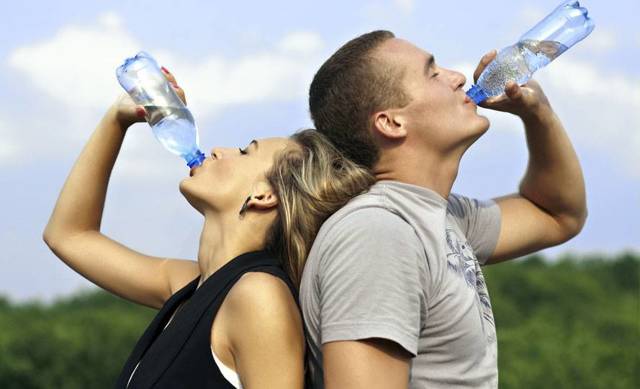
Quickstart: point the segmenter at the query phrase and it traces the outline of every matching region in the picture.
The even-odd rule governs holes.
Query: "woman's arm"
[[[127,130],[130,125],[138,121],[144,121],[144,110],[141,115],[138,108],[128,96],[123,95],[105,114],[75,163],[65,183],[43,234],[43,239],[53,252],[70,267],[97,285],[119,296],[144,305],[157,308],[161,307],[174,291],[199,275],[199,269],[196,262],[153,257],[141,254],[107,237],[99,231],[109,178]],[[184,100],[183,90],[176,90],[180,95]]]
[[[267,273],[251,272],[243,275],[230,291],[224,302],[225,308],[224,332],[228,334],[229,344],[235,363],[235,368],[245,389],[304,388],[304,358],[305,344],[300,313],[289,289],[283,281]]]

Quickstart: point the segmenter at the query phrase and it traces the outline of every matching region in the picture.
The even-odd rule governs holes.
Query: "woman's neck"
[[[225,220],[225,218],[219,215],[205,215],[205,219],[199,243],[198,258],[198,263],[200,268],[201,278],[200,284],[219,269],[231,260],[244,253],[252,251],[260,250],[264,248],[264,239],[259,238],[265,234],[260,234],[258,230],[251,233],[251,220]]]

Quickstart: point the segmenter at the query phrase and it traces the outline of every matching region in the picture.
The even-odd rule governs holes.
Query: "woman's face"
[[[273,165],[274,159],[278,154],[288,148],[296,147],[295,142],[286,138],[268,138],[253,141],[239,148],[212,148],[210,157],[206,158],[202,165],[191,171],[191,176],[181,181],[180,190],[190,204],[202,214],[208,209],[219,213],[232,212],[238,213],[242,205],[248,196],[257,194],[268,185],[265,175]]]

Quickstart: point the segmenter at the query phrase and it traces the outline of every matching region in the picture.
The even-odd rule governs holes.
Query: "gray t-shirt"
[[[500,230],[500,210],[494,201],[483,202],[452,194],[447,201],[434,191],[413,185],[392,181],[379,181],[368,192],[353,199],[324,223],[317,236],[306,263],[300,287],[300,301],[309,339],[315,388],[323,388],[321,345],[329,342],[375,338],[388,339],[398,344],[413,356],[410,371],[410,388],[497,388],[497,347],[494,321],[489,297],[480,266],[493,253]]]

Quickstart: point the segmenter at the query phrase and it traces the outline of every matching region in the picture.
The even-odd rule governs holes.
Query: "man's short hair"
[[[372,168],[379,159],[379,147],[375,142],[370,130],[372,114],[379,110],[404,106],[410,101],[402,87],[402,72],[371,56],[374,49],[386,40],[396,37],[392,32],[381,30],[364,34],[348,42],[339,49],[323,64],[315,75],[310,87],[309,96],[309,107],[312,119],[316,128],[330,139],[335,146],[353,161],[368,168]]]

